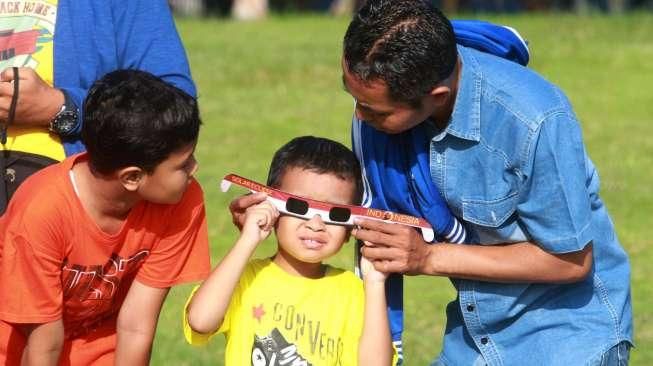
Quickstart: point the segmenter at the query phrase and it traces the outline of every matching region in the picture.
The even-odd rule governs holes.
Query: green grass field
[[[177,23],[191,61],[193,75],[198,85],[200,106],[204,123],[197,152],[200,165],[198,177],[205,190],[213,259],[213,265],[232,244],[235,237],[227,207],[237,191],[221,194],[217,183],[224,174],[232,171],[264,182],[272,153],[293,136],[308,134],[329,137],[349,145],[349,127],[353,101],[342,89],[339,63],[342,38],[349,20],[316,16],[273,17],[260,23],[237,23],[222,19],[193,20],[180,18]],[[602,194],[618,230],[620,240],[631,256],[636,348],[631,355],[632,365],[653,365],[653,330],[646,328],[653,324],[653,288],[649,279],[653,274],[652,210],[653,126],[653,14],[638,14],[616,17],[581,17],[554,14],[482,17],[514,26],[530,41],[532,53],[531,67],[565,90],[582,122],[586,145],[602,177]],[[444,322],[444,307],[455,295],[448,279],[414,277],[407,280],[406,305],[405,360],[407,365],[425,365],[439,352]],[[194,348],[185,344],[181,329],[181,310],[191,286],[181,286],[172,290],[161,316],[152,358],[153,365],[223,365],[223,342],[221,335],[207,349]],[[351,269],[352,251],[349,245],[331,263]],[[258,255],[268,255],[275,249],[271,240],[263,244]]]

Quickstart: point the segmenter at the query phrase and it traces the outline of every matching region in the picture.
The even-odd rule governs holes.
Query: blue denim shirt
[[[445,130],[435,131],[430,144],[431,175],[454,214],[464,220],[472,242],[485,245],[523,241],[533,241],[550,253],[578,252],[591,242],[593,246],[593,269],[584,281],[571,284],[509,284],[453,279],[459,297],[447,306],[447,324],[439,364],[451,365],[581,365],[623,340],[632,342],[632,315],[630,293],[630,268],[627,256],[617,239],[612,222],[599,195],[599,177],[584,148],[580,126],[569,102],[561,91],[531,70],[511,62],[467,48],[459,47],[462,69],[457,98],[451,119]]]

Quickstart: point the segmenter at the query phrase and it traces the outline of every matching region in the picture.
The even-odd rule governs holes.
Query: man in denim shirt
[[[626,365],[632,341],[632,318],[630,294],[630,268],[627,256],[618,241],[610,218],[599,196],[599,178],[583,146],[580,126],[567,98],[559,89],[532,71],[515,63],[456,44],[450,22],[425,0],[369,0],[350,24],[344,42],[343,79],[346,90],[357,100],[353,128],[365,123],[387,134],[397,134],[422,126],[429,132],[430,176],[454,214],[465,222],[469,244],[427,244],[416,230],[403,226],[362,220],[354,235],[365,243],[363,252],[380,271],[451,277],[459,295],[447,308],[447,325],[441,353],[433,365]]]

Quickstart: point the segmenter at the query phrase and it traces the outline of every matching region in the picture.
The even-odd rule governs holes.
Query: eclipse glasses
[[[348,226],[354,226],[354,219],[366,219],[406,225],[419,228],[425,241],[432,242],[434,238],[434,232],[430,224],[424,219],[399,213],[351,205],[337,205],[322,201],[315,200],[290,194],[234,174],[227,174],[221,182],[221,192],[227,192],[232,183],[248,189],[253,193],[262,192],[267,194],[267,200],[280,212],[292,216],[308,220],[317,215],[321,216],[323,223]]]

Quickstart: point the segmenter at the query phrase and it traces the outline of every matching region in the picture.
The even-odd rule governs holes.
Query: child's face
[[[336,253],[349,238],[350,229],[344,226],[334,225],[328,225],[323,222],[319,215],[307,220],[286,215],[282,215],[278,220],[276,227],[276,234],[279,245],[280,252],[284,252],[301,261],[309,263],[318,263]],[[286,170],[281,179],[281,185],[276,188],[295,195],[336,204],[352,204],[355,192],[355,184],[353,180],[343,180],[333,174],[321,174],[308,170],[291,167]]]
[[[193,174],[197,171],[198,165],[194,157],[195,144],[191,144],[170,154],[168,158],[159,164],[152,173],[144,175],[144,181],[139,190],[141,197],[148,201],[161,204],[177,204],[181,199],[191,181]]]

